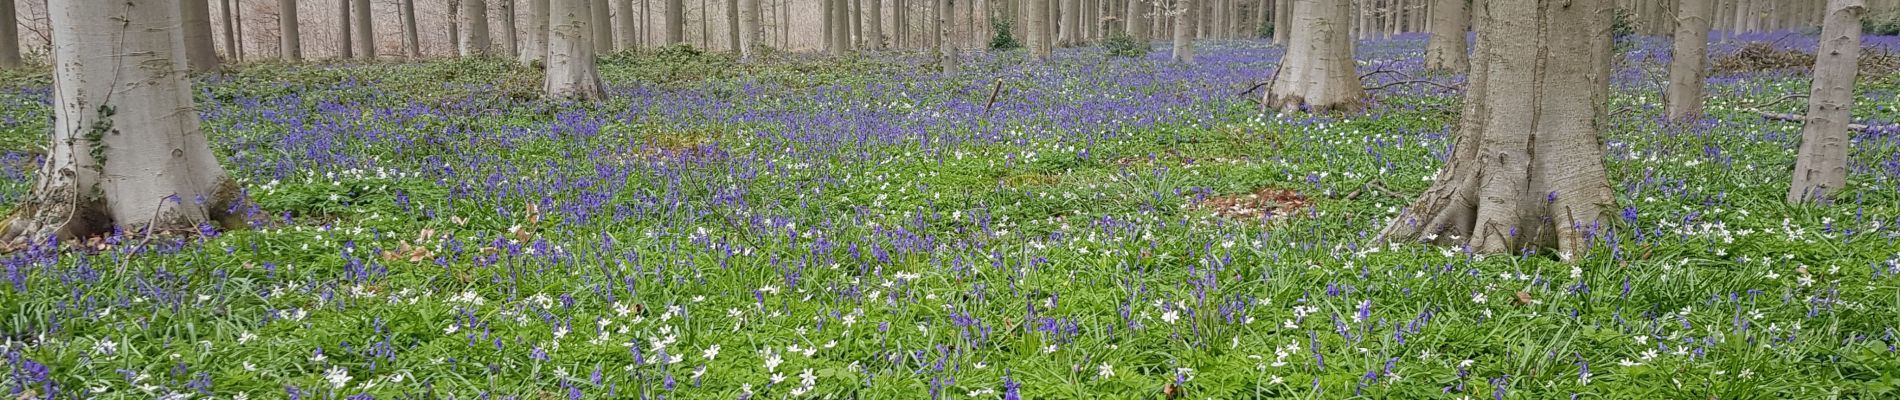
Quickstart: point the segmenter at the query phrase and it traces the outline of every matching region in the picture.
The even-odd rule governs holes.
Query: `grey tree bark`
[[[1032,56],[1037,59],[1045,60],[1051,56],[1051,43],[1047,40],[1049,28],[1049,3],[1044,0],[1028,0],[1027,25],[1027,37],[1025,38]]]
[[[588,0],[589,9],[587,14],[591,19],[589,23],[591,37],[589,41],[594,47],[596,54],[608,54],[615,50],[612,38],[613,31],[611,24],[611,7],[608,0]]]
[[[863,23],[865,19],[863,15],[863,0],[847,0],[846,5],[848,8],[848,21],[846,25],[849,27],[851,40],[850,45],[853,50],[863,47],[865,39],[863,34],[864,30]]]
[[[1344,25],[1352,16],[1347,0],[1296,0],[1293,30],[1287,52],[1268,87],[1263,103],[1267,107],[1285,112],[1308,110],[1315,112],[1326,111],[1350,111],[1362,108],[1365,92],[1358,78],[1353,57],[1354,41]]]
[[[1145,0],[1127,0],[1126,7],[1126,20],[1125,28],[1128,35],[1132,39],[1137,43],[1143,45],[1147,45],[1152,41],[1148,30],[1149,24],[1148,19],[1148,7]]]
[[[295,0],[278,0],[279,24],[280,54],[286,61],[299,62],[303,60],[300,29],[298,18],[297,4]],[[13,0],[0,0],[0,2],[10,2]]]
[[[514,5],[515,0],[501,0],[496,3],[495,11],[500,27],[500,45],[498,50],[506,57],[520,57],[520,36],[516,25],[517,21]]]
[[[739,13],[740,4],[738,0],[726,0],[727,34],[728,45],[733,51],[737,52],[741,46],[741,23]]]
[[[1059,28],[1061,36],[1059,45],[1064,47],[1080,45],[1082,41],[1081,36],[1081,9],[1079,0],[1062,0],[1064,2],[1060,10],[1061,25]]]
[[[414,0],[402,0],[399,6],[399,15],[401,22],[403,41],[403,52],[406,57],[413,59],[418,59],[422,57],[420,46],[420,36]]]
[[[225,55],[227,59],[236,62],[241,61],[238,48],[239,44],[237,34],[236,24],[231,0],[219,0],[220,12],[220,20],[222,27],[223,44],[225,49]]]
[[[13,0],[0,0],[0,68],[17,68],[22,66],[22,61],[15,4]]]
[[[55,0],[48,4],[54,51],[54,126],[44,167],[37,172],[31,191],[6,221],[0,221],[0,242],[14,248],[52,238],[71,240],[112,233],[115,226],[130,235],[154,233],[196,233],[201,225],[230,222],[227,211],[238,196],[239,186],[224,173],[200,128],[189,80],[178,62],[182,16],[175,0]]]
[[[960,53],[954,39],[954,29],[956,18],[953,0],[938,0],[938,6],[934,13],[939,21],[935,24],[939,27],[937,44],[940,60],[939,64],[945,72],[956,69],[959,63]]]
[[[1199,3],[1194,0],[1175,0],[1176,8],[1170,12],[1174,15],[1173,44],[1171,58],[1174,62],[1189,63],[1195,63],[1195,57],[1193,44],[1199,11]]]
[[[549,44],[545,74],[545,90],[548,97],[587,101],[596,100],[605,97],[604,88],[598,73],[594,51],[596,47],[590,42],[596,38],[590,26],[594,19],[590,14],[595,9],[594,0],[551,0],[550,16]]]
[[[633,0],[612,0],[615,9],[613,17],[615,34],[614,39],[617,47],[623,49],[635,49],[639,47],[639,31],[634,19],[634,5]]]
[[[1704,83],[1706,76],[1708,38],[1714,11],[1713,0],[1680,0],[1681,9],[1677,14],[1672,60],[1670,65],[1666,101],[1666,117],[1673,121],[1699,118],[1703,115],[1704,95]]]
[[[1430,70],[1456,73],[1463,72],[1469,68],[1467,34],[1466,25],[1469,18],[1465,0],[1435,0],[1425,60],[1426,69]]]
[[[883,0],[869,0],[867,14],[868,19],[867,24],[867,47],[874,50],[885,48],[886,40],[884,31],[882,14],[884,13]]]
[[[1288,45],[1291,32],[1291,17],[1294,11],[1293,6],[1296,0],[1275,0],[1275,9],[1273,17],[1274,23],[1273,44],[1279,46],[1284,46]]]
[[[354,54],[351,23],[353,16],[351,9],[353,0],[337,0],[338,6],[338,11],[337,20],[339,57],[343,59],[349,59],[354,58]]]
[[[461,27],[464,23],[461,16],[461,4],[462,0],[446,0],[447,15],[449,20],[446,31],[447,41],[457,57],[464,57],[471,56],[466,51],[463,45],[464,37],[461,32]]]
[[[665,8],[665,20],[666,26],[665,33],[666,43],[669,45],[676,45],[684,42],[684,23],[685,17],[683,0],[667,0]]]
[[[492,55],[493,45],[490,39],[490,30],[488,24],[488,14],[485,0],[451,0],[460,1],[462,33],[463,39],[459,45],[460,51],[464,56],[476,57]],[[584,11],[578,15],[587,15]]]
[[[830,2],[830,39],[828,49],[828,53],[834,56],[843,56],[849,54],[850,33],[848,13],[849,8],[847,0],[824,0]]]
[[[208,0],[180,0],[175,3],[179,8],[179,21],[182,25],[181,44],[183,57],[189,69],[194,72],[206,71],[216,69],[219,65],[210,19]]]
[[[1605,0],[1575,0],[1564,2],[1533,0],[1490,0],[1477,11],[1485,16],[1479,27],[1478,51],[1469,82],[1465,109],[1450,157],[1430,188],[1386,226],[1379,238],[1388,241],[1420,241],[1452,245],[1465,244],[1478,253],[1504,253],[1537,248],[1553,248],[1565,258],[1583,254],[1603,231],[1606,210],[1614,204],[1604,168],[1597,124],[1600,113],[1591,96],[1579,96],[1606,79],[1594,65],[1596,40],[1578,40],[1596,36],[1599,26],[1609,24]]]
[[[1787,197],[1788,202],[1796,204],[1825,201],[1828,196],[1846,186],[1849,139],[1848,126],[1854,101],[1854,83],[1857,78],[1861,39],[1861,20],[1867,12],[1863,0],[1829,0],[1814,67],[1807,115],[1790,191]]]
[[[352,23],[354,42],[356,49],[356,55],[362,59],[371,60],[375,59],[377,55],[374,31],[369,0],[353,0],[352,13]]]
[[[763,32],[761,28],[761,0],[743,0],[743,4],[740,23],[741,30],[739,51],[742,59],[751,59],[757,50],[763,43]]]
[[[550,0],[527,0],[529,10],[526,33],[522,37],[524,43],[517,60],[526,66],[545,61],[549,46],[551,18]]]

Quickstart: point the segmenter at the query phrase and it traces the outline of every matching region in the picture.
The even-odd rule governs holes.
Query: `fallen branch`
[[[1453,91],[1459,91],[1463,88],[1438,83],[1427,80],[1408,80],[1404,81],[1397,81],[1374,87],[1365,88],[1366,91],[1371,91],[1382,90],[1394,86],[1414,84],[1421,84],[1439,87],[1440,88]]]
[[[991,109],[997,100],[1003,85],[1003,81],[999,79],[995,83],[984,109],[984,115],[987,116],[991,113]]]
[[[1261,88],[1271,84],[1274,81],[1268,80],[1256,84],[1243,91],[1235,95],[1238,96],[1246,96],[1251,93]]]
[[[1347,200],[1354,200],[1369,190],[1381,193],[1394,197],[1403,199],[1408,197],[1398,192],[1390,189],[1386,187],[1377,180],[1374,180],[1367,183],[1361,188],[1350,193],[1343,198]]]
[[[1753,108],[1743,108],[1743,110],[1756,114],[1768,120],[1806,123],[1810,118],[1804,115],[1800,115],[1788,113],[1779,113]],[[1887,130],[1900,129],[1900,124],[1892,125],[1871,126],[1862,124],[1850,124],[1847,125],[1850,130],[1863,133],[1878,130]]]
[[[1406,79],[1415,79],[1411,76],[1399,71],[1381,69],[1364,74],[1359,77],[1360,81],[1370,77],[1382,74],[1394,74]]]

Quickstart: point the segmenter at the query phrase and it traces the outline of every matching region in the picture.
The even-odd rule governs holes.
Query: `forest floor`
[[[1373,244],[1371,235],[1427,184],[1448,148],[1462,77],[1419,72],[1423,35],[1362,44],[1358,55],[1367,86],[1424,79],[1379,90],[1369,111],[1347,115],[1265,115],[1239,93],[1265,78],[1283,52],[1256,41],[1207,42],[1198,65],[1106,57],[1097,49],[1065,49],[1048,63],[1022,63],[1018,53],[975,56],[954,74],[935,73],[921,54],[885,53],[841,61],[794,55],[754,64],[683,52],[611,56],[601,65],[612,99],[595,105],[537,100],[538,74],[492,59],[361,65],[251,66],[199,79],[199,107],[215,147],[249,194],[253,229],[139,246],[110,239],[88,251],[22,251],[0,258],[0,393],[113,398],[620,398],[1189,398],[1892,398],[1900,386],[1900,132],[1856,133],[1849,186],[1832,205],[1793,208],[1783,204],[1800,128],[1742,110],[1806,91],[1805,70],[1743,71],[1711,76],[1710,119],[1688,124],[1659,124],[1665,41],[1636,39],[1621,59],[1603,140],[1618,211],[1594,252],[1568,263],[1546,254],[1480,257],[1452,247]],[[0,94],[0,205],[24,196],[52,112],[45,78],[25,75]],[[1873,125],[1900,122],[1900,75],[1862,77],[1856,119]],[[1716,42],[1718,57],[1755,40],[1812,51],[1812,37],[1763,35]],[[1784,113],[1805,110],[1798,98],[1768,107]],[[1900,38],[1875,37],[1869,48],[1900,48]]]

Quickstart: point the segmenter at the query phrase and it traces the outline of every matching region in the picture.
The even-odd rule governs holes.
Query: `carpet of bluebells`
[[[181,399],[1058,398],[1892,398],[1900,393],[1900,130],[1855,133],[1849,187],[1830,205],[1794,208],[1782,204],[1801,127],[1739,110],[1807,91],[1806,70],[1757,71],[1712,75],[1709,120],[1659,123],[1666,40],[1633,39],[1620,57],[1603,141],[1618,205],[1594,252],[1567,263],[1549,254],[1475,255],[1459,248],[1373,244],[1371,235],[1426,185],[1448,151],[1462,77],[1421,72],[1422,35],[1361,44],[1360,71],[1377,98],[1368,111],[1347,115],[1270,115],[1239,94],[1266,77],[1284,51],[1255,41],[1205,42],[1199,65],[1107,57],[1098,49],[1067,49],[1047,63],[1024,63],[1019,53],[974,55],[955,73],[936,72],[924,55],[886,52],[840,61],[793,54],[751,64],[683,51],[609,56],[602,66],[612,99],[594,105],[539,100],[537,73],[487,59],[375,65],[251,66],[197,80],[202,118],[231,174],[244,183],[250,227],[185,239],[138,240],[112,237],[59,252],[44,245],[0,257],[0,397]],[[52,117],[46,77],[9,77],[0,104],[0,212],[24,196]],[[1855,118],[1872,126],[1900,121],[1900,76],[1864,76]],[[1718,40],[1718,56],[1752,40],[1812,51],[1814,38],[1777,33]],[[1900,49],[1900,37],[1872,37],[1867,47]],[[1803,101],[1784,101],[1769,108],[1800,113]]]

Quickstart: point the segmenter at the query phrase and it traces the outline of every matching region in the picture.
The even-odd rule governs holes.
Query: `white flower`
[[[349,376],[347,371],[340,367],[333,366],[325,372],[324,378],[334,387],[339,389],[345,386],[352,378]]]
[[[1162,313],[1161,318],[1165,323],[1172,324],[1176,322],[1179,319],[1178,312],[1173,310],[1169,310]]]
[[[702,356],[707,360],[705,361],[711,361],[715,359],[719,353],[721,348],[719,344],[713,344],[702,352]]]
[[[1474,293],[1472,297],[1472,302],[1479,304],[1483,304],[1487,302],[1489,298],[1485,294],[1481,293]]]
[[[1104,362],[1098,366],[1098,377],[1106,378],[1111,377],[1115,375],[1112,365]]]

